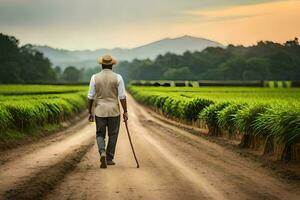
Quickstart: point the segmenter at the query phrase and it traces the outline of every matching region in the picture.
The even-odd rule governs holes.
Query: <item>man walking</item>
[[[120,124],[120,112],[119,99],[120,101],[124,112],[123,117],[124,121],[128,121],[127,106],[125,92],[125,87],[124,82],[122,76],[113,72],[112,69],[113,65],[117,63],[117,61],[109,55],[105,55],[98,60],[98,63],[102,65],[102,69],[99,73],[92,75],[89,87],[88,99],[89,121],[92,122],[94,121],[94,116],[92,112],[93,103],[95,103],[95,107],[94,111],[96,124],[96,138],[100,155],[100,168],[107,168],[107,165],[115,165],[115,162],[113,161],[115,152]],[[108,132],[108,143],[106,148],[105,140],[106,134],[106,129]]]

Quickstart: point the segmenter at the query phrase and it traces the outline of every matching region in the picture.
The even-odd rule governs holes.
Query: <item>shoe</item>
[[[116,163],[115,162],[111,160],[107,160],[107,165],[115,165]]]
[[[101,164],[100,165],[100,168],[107,168],[107,165],[106,154],[104,151],[102,154],[101,152],[100,161]]]

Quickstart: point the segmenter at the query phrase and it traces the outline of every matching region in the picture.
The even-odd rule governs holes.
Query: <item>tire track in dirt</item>
[[[56,185],[62,181],[67,174],[73,170],[83,157],[90,148],[95,144],[92,140],[89,145],[82,145],[71,154],[66,156],[64,159],[52,166],[50,166],[40,171],[36,174],[30,177],[28,180],[18,183],[16,187],[11,189],[4,194],[4,199],[9,200],[27,200],[32,199],[36,200],[43,199]]]
[[[70,166],[76,165],[76,162],[71,162],[72,160],[79,161],[76,156],[80,156],[87,151],[91,143],[94,143],[94,126],[89,125],[86,119],[84,119],[85,126],[79,126],[75,132],[67,136],[59,136],[60,139],[54,139],[50,142],[48,141],[46,146],[41,144],[40,147],[35,147],[33,151],[26,146],[23,147],[25,154],[20,153],[16,159],[12,158],[4,164],[0,166],[0,199],[10,198],[11,196],[19,197],[14,195],[23,189],[27,184],[30,185],[41,182],[38,181],[40,175],[47,174],[51,172],[51,176],[55,176],[55,172],[60,178],[60,168],[65,172],[72,168]],[[50,186],[58,182],[49,178],[49,184],[46,180],[42,185],[46,186]],[[11,191],[12,195],[6,192]],[[37,188],[41,185],[36,184]],[[21,147],[18,151],[22,151]],[[66,165],[62,164],[66,161]],[[15,155],[13,151],[12,156]],[[42,190],[41,188],[36,191]]]
[[[68,121],[62,123],[61,125],[63,126],[60,131],[51,134],[46,136],[42,136],[37,138],[31,139],[25,141],[19,142],[13,142],[13,144],[14,148],[10,149],[1,149],[0,156],[0,166],[24,156],[30,154],[39,149],[41,149],[52,144],[60,141],[76,133],[80,130],[87,125],[86,119],[88,116],[87,112],[82,112],[82,113],[75,117],[75,118]]]

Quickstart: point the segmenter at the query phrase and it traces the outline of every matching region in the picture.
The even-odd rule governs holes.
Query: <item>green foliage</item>
[[[12,125],[12,119],[13,119],[11,114],[7,109],[5,106],[1,105],[0,106],[0,132],[2,132]]]
[[[194,120],[194,121],[198,118],[198,114],[206,107],[207,107],[211,104],[213,104],[213,101],[207,99],[199,98],[194,98],[194,99],[190,101],[185,104],[184,114],[184,118],[188,120]]]
[[[185,107],[184,106],[184,102],[179,99],[170,97],[172,98],[167,98],[161,110],[169,115],[181,119],[179,118],[183,118],[183,112]]]
[[[268,41],[264,42],[262,41],[253,46],[247,47],[230,45],[226,48],[214,47],[210,47],[200,52],[187,52],[182,55],[178,55],[170,53],[164,55],[160,55],[153,61],[148,59],[142,60],[135,59],[131,62],[122,62],[114,69],[118,72],[122,74],[125,80],[159,80],[163,79],[170,80],[178,80],[182,79],[193,80],[299,80],[300,74],[300,46],[298,40],[294,39],[284,44],[280,44]]]
[[[237,133],[238,134],[248,135],[252,137],[261,136],[264,138],[273,138],[283,143],[292,144],[299,142],[300,136],[299,132],[300,112],[300,89],[251,88],[217,87],[201,87],[197,88],[183,87],[151,87],[129,86],[128,89],[135,99],[142,103],[159,109],[168,116],[190,121],[198,119],[205,121],[213,132],[218,132],[219,127],[227,131],[231,134]]]
[[[20,132],[32,135],[31,130],[35,128],[45,126],[51,124],[57,124],[65,120],[70,118],[75,114],[83,110],[86,106],[86,96],[87,88],[80,86],[54,86],[28,85],[24,86],[16,85],[8,85],[4,86],[0,86],[0,140],[4,137],[8,137],[6,133],[8,132]]]
[[[255,134],[255,122],[258,117],[267,111],[268,106],[263,104],[250,104],[252,105],[245,106],[243,109],[239,110],[235,116],[235,118],[236,126],[240,133],[244,134],[253,135]]]
[[[19,98],[18,95],[22,95],[22,98],[26,98],[26,94],[30,98],[34,98],[37,96],[35,95],[39,95],[46,94],[44,95],[53,94],[58,94],[73,93],[77,92],[86,91],[88,87],[84,86],[78,86],[58,85],[0,85],[0,94],[5,96],[5,99],[13,97]],[[41,98],[41,95],[37,97]],[[0,97],[1,100],[1,96],[0,95]]]
[[[73,66],[70,66],[66,68],[65,69],[62,75],[62,79],[67,82],[75,83],[79,81],[81,74],[80,70],[77,69],[77,68]]]
[[[255,130],[257,134],[262,136],[276,138],[280,143],[291,145],[300,142],[300,112],[299,108],[283,108],[278,106],[270,109],[263,115],[260,115],[255,121]]]
[[[187,79],[191,76],[190,71],[191,70],[187,67],[184,67],[180,68],[170,68],[166,70],[163,74],[163,78],[166,79],[178,80]]]
[[[235,120],[235,116],[238,111],[242,109],[245,104],[233,103],[230,105],[229,105],[222,110],[218,112],[217,120],[218,126],[225,130],[226,130],[230,133],[228,134],[234,134],[232,133],[237,132]]]
[[[19,48],[19,41],[14,37],[5,35],[0,32],[0,83],[22,83],[45,82],[52,82],[57,80],[56,74],[52,68],[49,60],[40,52],[34,49],[33,49],[31,45],[26,45]]]
[[[167,96],[159,96],[155,98],[154,106],[160,109],[162,108],[165,102],[168,98]]]
[[[270,77],[270,73],[269,68],[270,68],[268,60],[264,58],[252,57],[246,61],[245,71],[244,69],[242,76],[244,81],[245,80],[267,80],[273,77]]]
[[[218,116],[219,112],[223,110],[225,108],[231,103],[228,102],[219,102],[215,104],[212,104],[203,109],[198,115],[199,119],[203,120],[207,123],[209,127],[218,127]]]

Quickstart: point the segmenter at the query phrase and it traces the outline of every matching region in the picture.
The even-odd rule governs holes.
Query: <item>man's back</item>
[[[99,117],[109,117],[116,116],[120,115],[120,111],[118,99],[118,85],[119,87],[118,75],[111,70],[107,69],[103,69],[100,73],[95,74],[94,78],[95,84],[95,115]]]
[[[95,77],[96,94],[96,98],[102,98],[100,99],[110,98],[117,99],[118,97],[118,75],[111,70],[107,69],[105,69],[100,72],[96,74],[95,75],[94,79]]]
[[[99,117],[112,117],[120,115],[119,99],[121,100],[126,98],[125,93],[125,87],[124,82],[122,76],[114,72],[110,69],[103,69],[102,71],[92,76],[90,84],[90,88],[88,98],[95,100],[95,109],[94,114]]]

